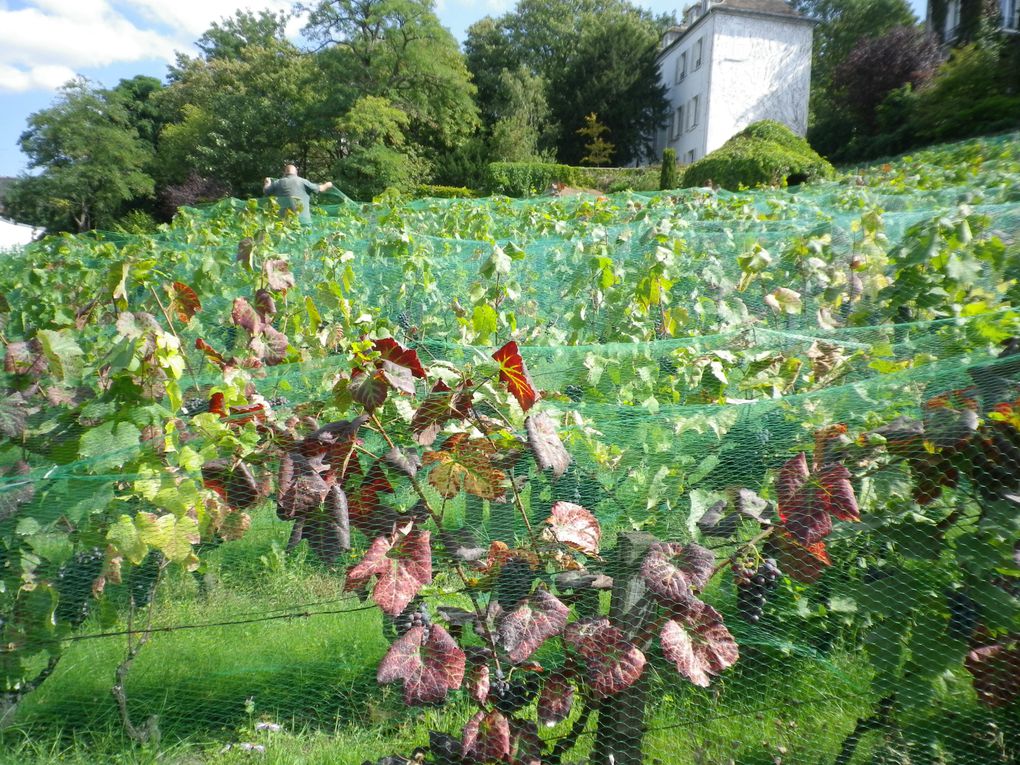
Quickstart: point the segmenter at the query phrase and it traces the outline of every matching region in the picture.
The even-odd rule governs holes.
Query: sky
[[[27,159],[20,151],[17,140],[26,127],[29,115],[51,105],[59,86],[79,74],[106,86],[114,86],[119,80],[141,74],[163,78],[176,50],[195,54],[193,43],[213,22],[231,16],[236,10],[289,10],[293,0],[0,0],[0,176],[16,175],[27,169]],[[463,41],[467,27],[487,15],[498,16],[511,9],[515,0],[436,0],[437,15],[458,40]],[[641,0],[635,3],[656,13],[681,12],[691,0]],[[925,0],[909,0],[919,16],[923,16]],[[295,19],[293,31],[296,35],[302,23]]]

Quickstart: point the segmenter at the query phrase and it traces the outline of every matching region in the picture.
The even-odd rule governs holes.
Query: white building
[[[945,15],[941,29],[935,29],[934,12],[933,4],[930,0],[927,4],[926,20],[929,28],[933,30],[943,42],[951,44],[957,40],[960,32],[961,14],[961,0],[942,0],[945,7]],[[998,0],[999,12],[999,19],[1002,30],[1008,33],[1020,33],[1020,0]]]
[[[688,164],[721,146],[729,138],[752,123],[768,118],[783,123],[802,136],[807,130],[814,21],[798,15],[784,0],[701,0],[685,10],[682,23],[664,36],[658,60],[661,80],[666,87],[672,115],[667,126],[657,133],[654,146],[658,157],[668,146],[676,150],[679,163]]]
[[[17,248],[26,245],[31,242],[41,234],[41,229],[34,228],[30,226],[0,218],[0,251]]]

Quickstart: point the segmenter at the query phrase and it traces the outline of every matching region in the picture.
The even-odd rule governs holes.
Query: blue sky
[[[121,79],[143,74],[162,78],[175,50],[193,52],[192,44],[212,22],[233,14],[236,9],[289,9],[291,0],[0,0],[0,175],[15,175],[26,169],[26,159],[16,144],[30,114],[50,105],[60,84],[79,73],[108,87]],[[437,12],[442,21],[460,41],[469,25],[487,15],[500,15],[511,8],[515,0],[437,0]],[[657,13],[680,11],[690,0],[646,0],[636,3]],[[918,14],[922,16],[926,0],[909,0]]]

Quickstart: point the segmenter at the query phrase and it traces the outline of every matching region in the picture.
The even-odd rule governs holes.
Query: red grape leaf
[[[221,369],[226,366],[226,362],[223,356],[205,341],[201,338],[197,338],[195,342],[195,348],[203,352],[206,358]]]
[[[664,657],[675,665],[679,673],[697,686],[708,687],[711,682],[711,675],[715,675],[737,662],[739,655],[737,644],[715,610],[707,606],[701,610],[701,622],[687,627],[672,619],[667,620],[660,633],[660,638]]]
[[[294,277],[289,268],[289,264],[284,259],[267,259],[264,264],[264,271],[267,278],[267,283],[270,289],[284,293],[290,288],[295,287],[295,282]]]
[[[226,483],[226,501],[235,508],[246,508],[256,503],[260,497],[260,492],[258,484],[248,465],[241,461],[229,471]]]
[[[403,393],[410,395],[414,395],[416,391],[412,371],[408,368],[383,359],[378,367],[386,381],[397,391]]]
[[[268,365],[273,365],[280,364],[285,360],[289,343],[287,336],[283,333],[268,324],[263,324],[262,330],[267,346],[267,352],[264,357]]]
[[[817,475],[820,492],[827,510],[830,514],[843,521],[861,521],[860,513],[855,494],[851,484],[849,471],[842,464],[831,464],[822,468]]]
[[[494,499],[502,495],[502,484],[506,475],[493,465],[496,450],[487,439],[471,439],[462,433],[452,436],[445,441],[441,450],[429,452],[424,455],[423,463],[435,465],[429,473],[429,483],[445,498],[456,497],[462,490],[485,499]]]
[[[271,318],[277,313],[275,301],[271,293],[265,289],[258,289],[255,294],[255,307],[257,311],[264,320]]]
[[[594,698],[602,698],[621,692],[639,680],[646,662],[644,654],[604,617],[593,617],[570,624],[564,632],[564,640],[578,651],[586,673],[584,678],[590,687]]]
[[[810,584],[820,578],[827,566],[831,565],[831,561],[827,553],[824,542],[818,542],[812,545],[806,546],[797,541],[789,532],[781,529],[779,533],[772,536],[772,544],[779,568],[786,574],[796,581]]]
[[[237,247],[236,258],[237,262],[241,263],[246,268],[251,269],[252,265],[252,257],[255,246],[255,242],[253,238],[249,237],[245,237],[240,240]]]
[[[570,463],[571,457],[563,445],[557,433],[555,423],[547,414],[540,412],[529,416],[525,422],[529,444],[541,469],[551,469],[554,477],[558,478],[563,475]]]
[[[304,455],[297,451],[293,451],[284,454],[280,461],[278,481],[277,514],[282,519],[298,518],[318,509],[325,500],[329,490],[329,486],[320,473]]]
[[[525,413],[534,405],[538,398],[538,393],[531,380],[515,341],[510,341],[491,356],[499,365],[499,378],[518,402]]]
[[[496,637],[499,644],[507,651],[510,661],[516,664],[522,662],[532,655],[545,640],[558,634],[565,628],[569,612],[569,608],[547,590],[539,589],[525,600],[521,601],[513,610],[505,613],[499,623]]]
[[[973,649],[968,654],[963,665],[972,676],[974,689],[980,702],[987,707],[995,708],[1009,704],[1020,695],[1020,640],[1016,636],[1003,638],[1002,642]]]
[[[511,717],[509,721],[510,727],[510,762],[514,765],[543,765],[543,758],[544,744],[538,733],[537,727],[533,722],[520,720]]]
[[[796,494],[808,479],[810,474],[805,454],[802,452],[785,463],[780,470],[776,482],[777,497],[780,515],[784,512],[783,508],[789,506]]]
[[[509,760],[511,746],[510,741],[510,728],[508,720],[497,709],[489,712],[478,711],[465,725],[463,731],[463,755],[465,759],[472,759],[478,763],[487,763],[493,761],[505,762]]]
[[[467,419],[473,394],[468,390],[472,384],[470,380],[464,382],[456,393],[440,380],[436,383],[428,396],[416,411],[411,420],[411,429],[418,443],[425,446],[432,445],[445,423],[452,419]]]
[[[405,348],[392,338],[384,338],[374,341],[374,350],[380,354],[381,359],[410,370],[413,376],[425,380],[426,373],[415,350]]]
[[[384,612],[394,617],[402,612],[424,585],[432,581],[430,531],[414,529],[405,535],[398,532],[393,539],[386,537],[376,538],[362,560],[348,571],[344,589],[350,591],[359,588],[375,576],[376,582],[371,596]]]
[[[262,326],[262,321],[257,312],[248,302],[245,298],[239,297],[234,300],[231,313],[231,319],[234,324],[243,328],[249,332],[253,336],[258,334]]]
[[[197,312],[201,310],[201,303],[196,293],[190,286],[178,281],[174,281],[172,285],[172,294],[171,307],[181,321],[187,323]]]
[[[467,672],[466,685],[468,695],[481,706],[486,704],[490,688],[490,673],[488,665],[475,665]]]
[[[714,553],[696,544],[685,545],[665,542],[652,544],[642,564],[641,573],[647,587],[654,597],[669,608],[684,611],[698,608],[701,604],[693,590],[704,588],[713,572]]]
[[[563,672],[555,672],[547,678],[537,703],[537,716],[540,723],[551,728],[569,717],[572,706],[574,694],[574,687]]]
[[[558,542],[587,555],[598,555],[601,536],[601,528],[597,519],[584,507],[573,503],[558,501],[553,504],[550,517],[546,521],[550,526],[552,534]]]
[[[465,668],[465,654],[441,625],[432,625],[426,629],[422,626],[412,627],[392,645],[378,667],[377,680],[381,685],[399,680],[403,682],[405,704],[409,705],[430,704],[444,701],[449,691],[461,687]]]
[[[225,406],[225,395],[221,392],[216,392],[211,395],[208,410],[209,413],[218,415],[221,417],[227,417],[227,412]]]
[[[389,384],[381,371],[376,370],[371,373],[367,373],[359,369],[355,369],[352,373],[349,389],[352,399],[363,406],[366,410],[370,412],[382,405],[385,401],[388,393]]]

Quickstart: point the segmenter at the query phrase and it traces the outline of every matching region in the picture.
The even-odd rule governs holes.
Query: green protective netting
[[[573,763],[1008,763],[1020,758],[1020,341],[1020,133],[947,146],[848,172],[838,182],[731,194],[707,189],[560,199],[380,200],[318,207],[306,228],[254,200],[187,210],[147,238],[105,233],[52,237],[0,260],[5,374],[0,420],[0,762],[111,761],[292,762]],[[639,679],[608,695],[590,689],[613,673],[564,637],[551,637],[505,678],[527,699],[472,701],[470,676],[450,691],[446,704],[407,705],[399,684],[378,684],[377,667],[424,600],[431,619],[479,649],[486,630],[458,626],[449,608],[472,608],[471,595],[510,606],[515,565],[569,606],[569,622],[607,613],[645,659]],[[381,613],[378,591],[347,591],[344,573],[368,555],[375,535],[411,520],[434,536],[433,579],[398,618]],[[699,605],[666,606],[646,568],[652,538],[710,552],[712,576],[694,583]],[[287,460],[317,459],[345,495],[351,544],[336,536],[330,495],[301,513],[285,486]],[[387,393],[353,451],[315,453],[308,438],[321,425],[361,414],[357,379],[377,372]],[[416,415],[438,379],[455,388],[468,376],[474,404],[470,418],[450,415],[435,440],[417,439]],[[465,462],[484,485],[496,468],[498,490],[444,492],[439,470],[460,432],[500,453]],[[600,552],[575,539],[551,554],[548,517],[555,502],[580,504],[598,521]],[[540,399],[528,413],[502,386],[493,353],[514,339]],[[541,468],[525,433],[541,411],[572,458],[558,477]],[[415,351],[428,375],[421,381],[371,356],[383,337]],[[557,681],[576,691],[567,719],[531,728]],[[670,619],[695,635],[685,667],[659,632]],[[394,439],[422,460],[414,483],[386,453]],[[737,660],[696,626],[717,618],[740,652]],[[513,548],[544,550],[537,569],[501,556]],[[480,707],[487,716],[483,733],[461,734]],[[506,724],[517,749],[503,752],[498,728]],[[611,663],[626,653],[600,632]],[[370,493],[380,473],[393,491]],[[319,491],[308,473],[297,494]],[[576,580],[581,565],[600,582]]]

